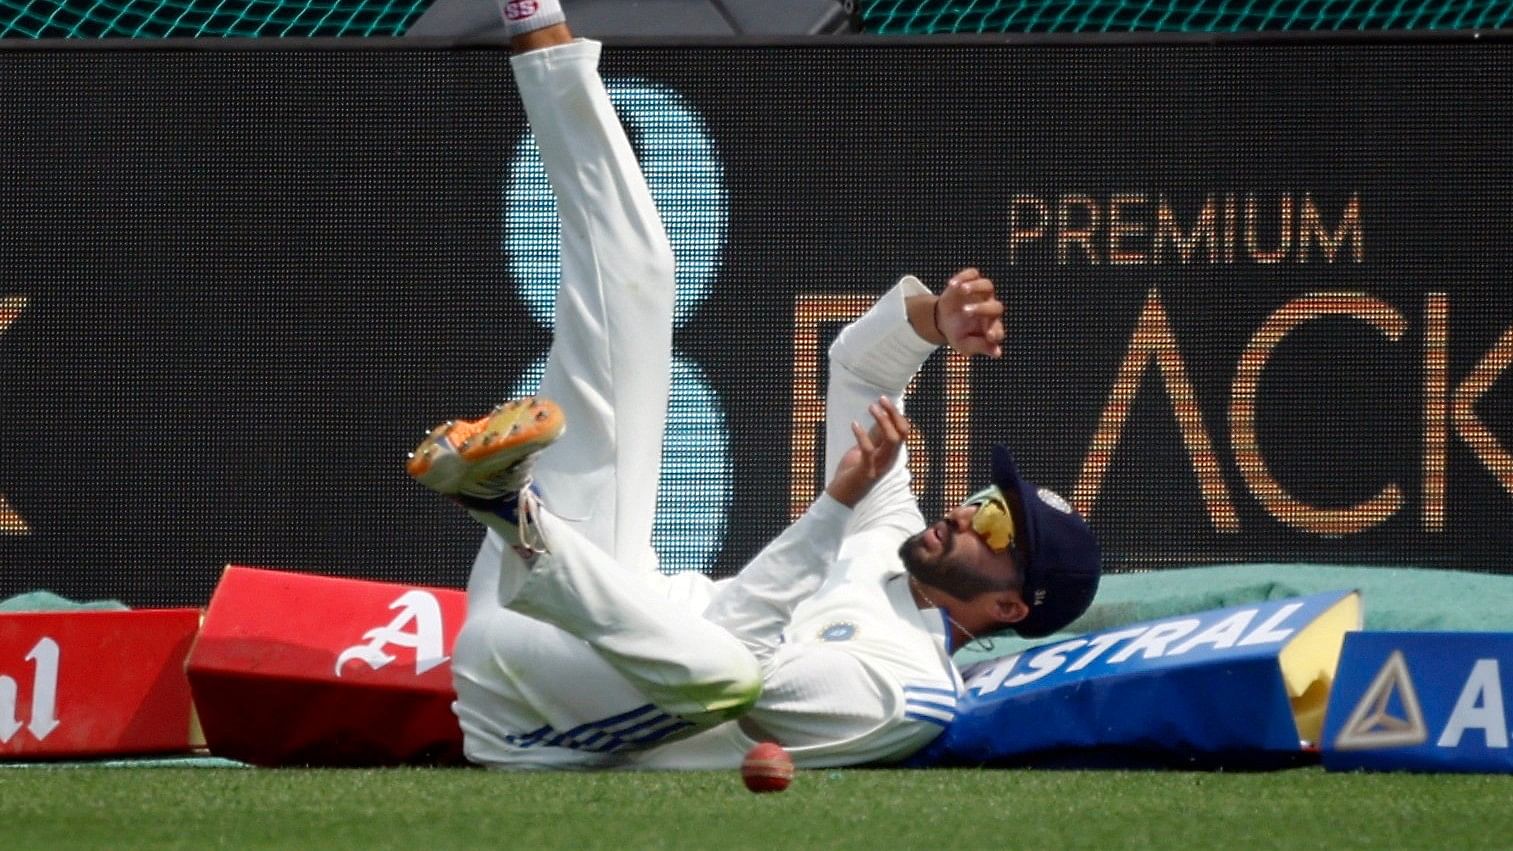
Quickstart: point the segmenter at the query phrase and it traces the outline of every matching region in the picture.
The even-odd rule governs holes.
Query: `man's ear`
[[[995,595],[993,602],[993,615],[1001,624],[1010,625],[1021,621],[1029,615],[1029,607],[1017,592],[1005,591]]]

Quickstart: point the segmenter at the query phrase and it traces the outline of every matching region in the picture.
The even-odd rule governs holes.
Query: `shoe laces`
[[[516,515],[516,526],[518,530],[520,542],[518,546],[533,555],[547,552],[546,544],[535,515],[540,506],[540,501],[531,482],[528,478],[517,494]]]

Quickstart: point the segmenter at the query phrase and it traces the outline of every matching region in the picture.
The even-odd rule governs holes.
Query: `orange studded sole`
[[[450,432],[457,423],[449,421],[434,428],[411,454],[406,463],[406,469],[409,475],[418,478],[428,474],[439,449],[439,444]]]
[[[458,434],[456,428],[446,436],[461,457],[471,463],[480,461],[504,451],[527,445],[546,444],[555,440],[566,428],[566,418],[560,408],[550,400],[537,397],[526,397],[501,404],[485,420],[473,421],[466,425],[475,426],[481,422],[481,428],[470,428],[467,435]]]

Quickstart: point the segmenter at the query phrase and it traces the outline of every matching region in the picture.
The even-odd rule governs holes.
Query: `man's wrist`
[[[913,330],[921,339],[938,346],[947,344],[947,340],[939,325],[939,297],[932,294],[908,296],[906,303],[906,314]]]
[[[837,512],[848,515],[865,496],[844,500],[843,495],[837,495],[831,486],[826,486],[825,491],[820,491],[820,495],[810,503],[808,512],[812,515],[826,515]]]

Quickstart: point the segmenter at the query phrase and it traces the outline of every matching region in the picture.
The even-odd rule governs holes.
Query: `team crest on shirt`
[[[856,624],[842,621],[828,625],[820,631],[819,638],[824,641],[833,642],[845,641],[853,638],[857,630]]]

